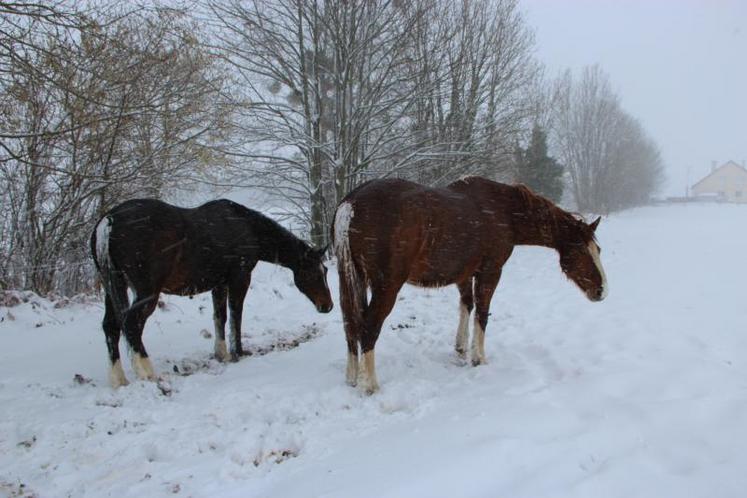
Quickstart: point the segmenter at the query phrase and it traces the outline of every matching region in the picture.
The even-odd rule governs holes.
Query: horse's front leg
[[[244,300],[251,280],[251,274],[242,274],[236,276],[228,287],[228,306],[230,314],[229,319],[229,325],[231,333],[230,353],[231,361],[237,362],[243,354],[243,348],[241,340],[241,326]]]
[[[227,290],[226,286],[220,286],[212,289],[212,297],[214,312],[213,316],[214,320],[215,336],[214,351],[215,357],[218,361],[223,362],[228,361],[229,357],[225,339],[225,324],[227,320],[227,313],[226,309],[227,299]]]
[[[458,355],[462,358],[466,357],[469,335],[469,318],[474,306],[473,287],[473,278],[470,277],[464,281],[457,284],[460,295],[459,310],[459,323],[457,331],[455,349]]]
[[[491,270],[491,271],[479,273],[475,279],[474,291],[475,303],[475,313],[474,326],[471,349],[471,362],[475,366],[487,363],[484,347],[484,340],[489,314],[490,302],[501,276],[501,270]]]

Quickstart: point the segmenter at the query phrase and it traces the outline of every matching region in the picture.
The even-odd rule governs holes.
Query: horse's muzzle
[[[328,313],[333,309],[333,305],[332,303],[328,303],[326,304],[318,304],[316,307],[318,312],[323,313]]]
[[[604,292],[604,288],[600,288],[598,289],[591,290],[586,293],[586,294],[589,300],[593,301],[594,302],[598,302],[602,301],[606,297],[606,293]]]

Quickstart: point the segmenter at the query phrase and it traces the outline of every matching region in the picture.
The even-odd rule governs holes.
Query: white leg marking
[[[460,301],[459,311],[460,315],[456,338],[456,344],[455,348],[459,356],[462,357],[466,356],[468,341],[469,330],[468,328],[470,312],[466,306]]]
[[[118,359],[112,366],[109,374],[109,378],[111,386],[116,389],[117,388],[128,385],[128,382],[124,373],[122,365],[120,360]]]
[[[477,314],[475,314],[473,335],[471,348],[472,364],[476,366],[482,364],[486,363],[484,348],[484,342],[485,332],[478,320]]]
[[[358,356],[349,352],[348,353],[348,357],[346,373],[346,383],[351,386],[355,387],[357,385],[358,377],[359,365]]]
[[[606,298],[608,294],[608,285],[605,272],[602,265],[599,251],[597,246],[592,240],[588,246],[589,253],[591,254],[593,260],[597,267],[602,279],[602,294],[600,300],[602,300]]]
[[[360,384],[361,386],[367,394],[373,394],[379,390],[379,386],[376,378],[375,367],[375,358],[374,351],[372,350],[363,354],[363,367],[361,373]]]
[[[214,348],[214,352],[215,356],[218,361],[223,362],[228,361],[229,357],[226,341],[223,339],[221,339],[216,336]]]
[[[214,340],[214,353],[217,360],[223,362],[228,360],[229,358],[225,339],[221,339],[221,337],[224,337],[224,323],[222,327],[220,320],[218,318],[214,318],[215,339]]]
[[[143,357],[137,353],[133,353],[132,360],[132,365],[135,372],[138,378],[144,380],[156,380],[156,378],[152,364],[148,357]]]

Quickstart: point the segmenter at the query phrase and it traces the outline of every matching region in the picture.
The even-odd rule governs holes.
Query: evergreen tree
[[[530,143],[527,150],[517,146],[517,182],[524,184],[537,193],[555,202],[560,201],[563,193],[563,166],[553,158],[548,156],[547,149],[547,140],[546,133],[536,124],[533,129]]]

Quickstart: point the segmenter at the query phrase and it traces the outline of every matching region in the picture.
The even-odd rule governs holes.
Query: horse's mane
[[[586,222],[583,216],[578,213],[565,211],[550,200],[534,192],[522,183],[514,186],[526,208],[528,212],[532,213],[539,220],[545,221],[548,226],[554,228],[555,233],[562,232],[561,228],[580,230],[584,233],[590,232],[590,240],[596,240],[592,231],[583,230],[586,226]]]

